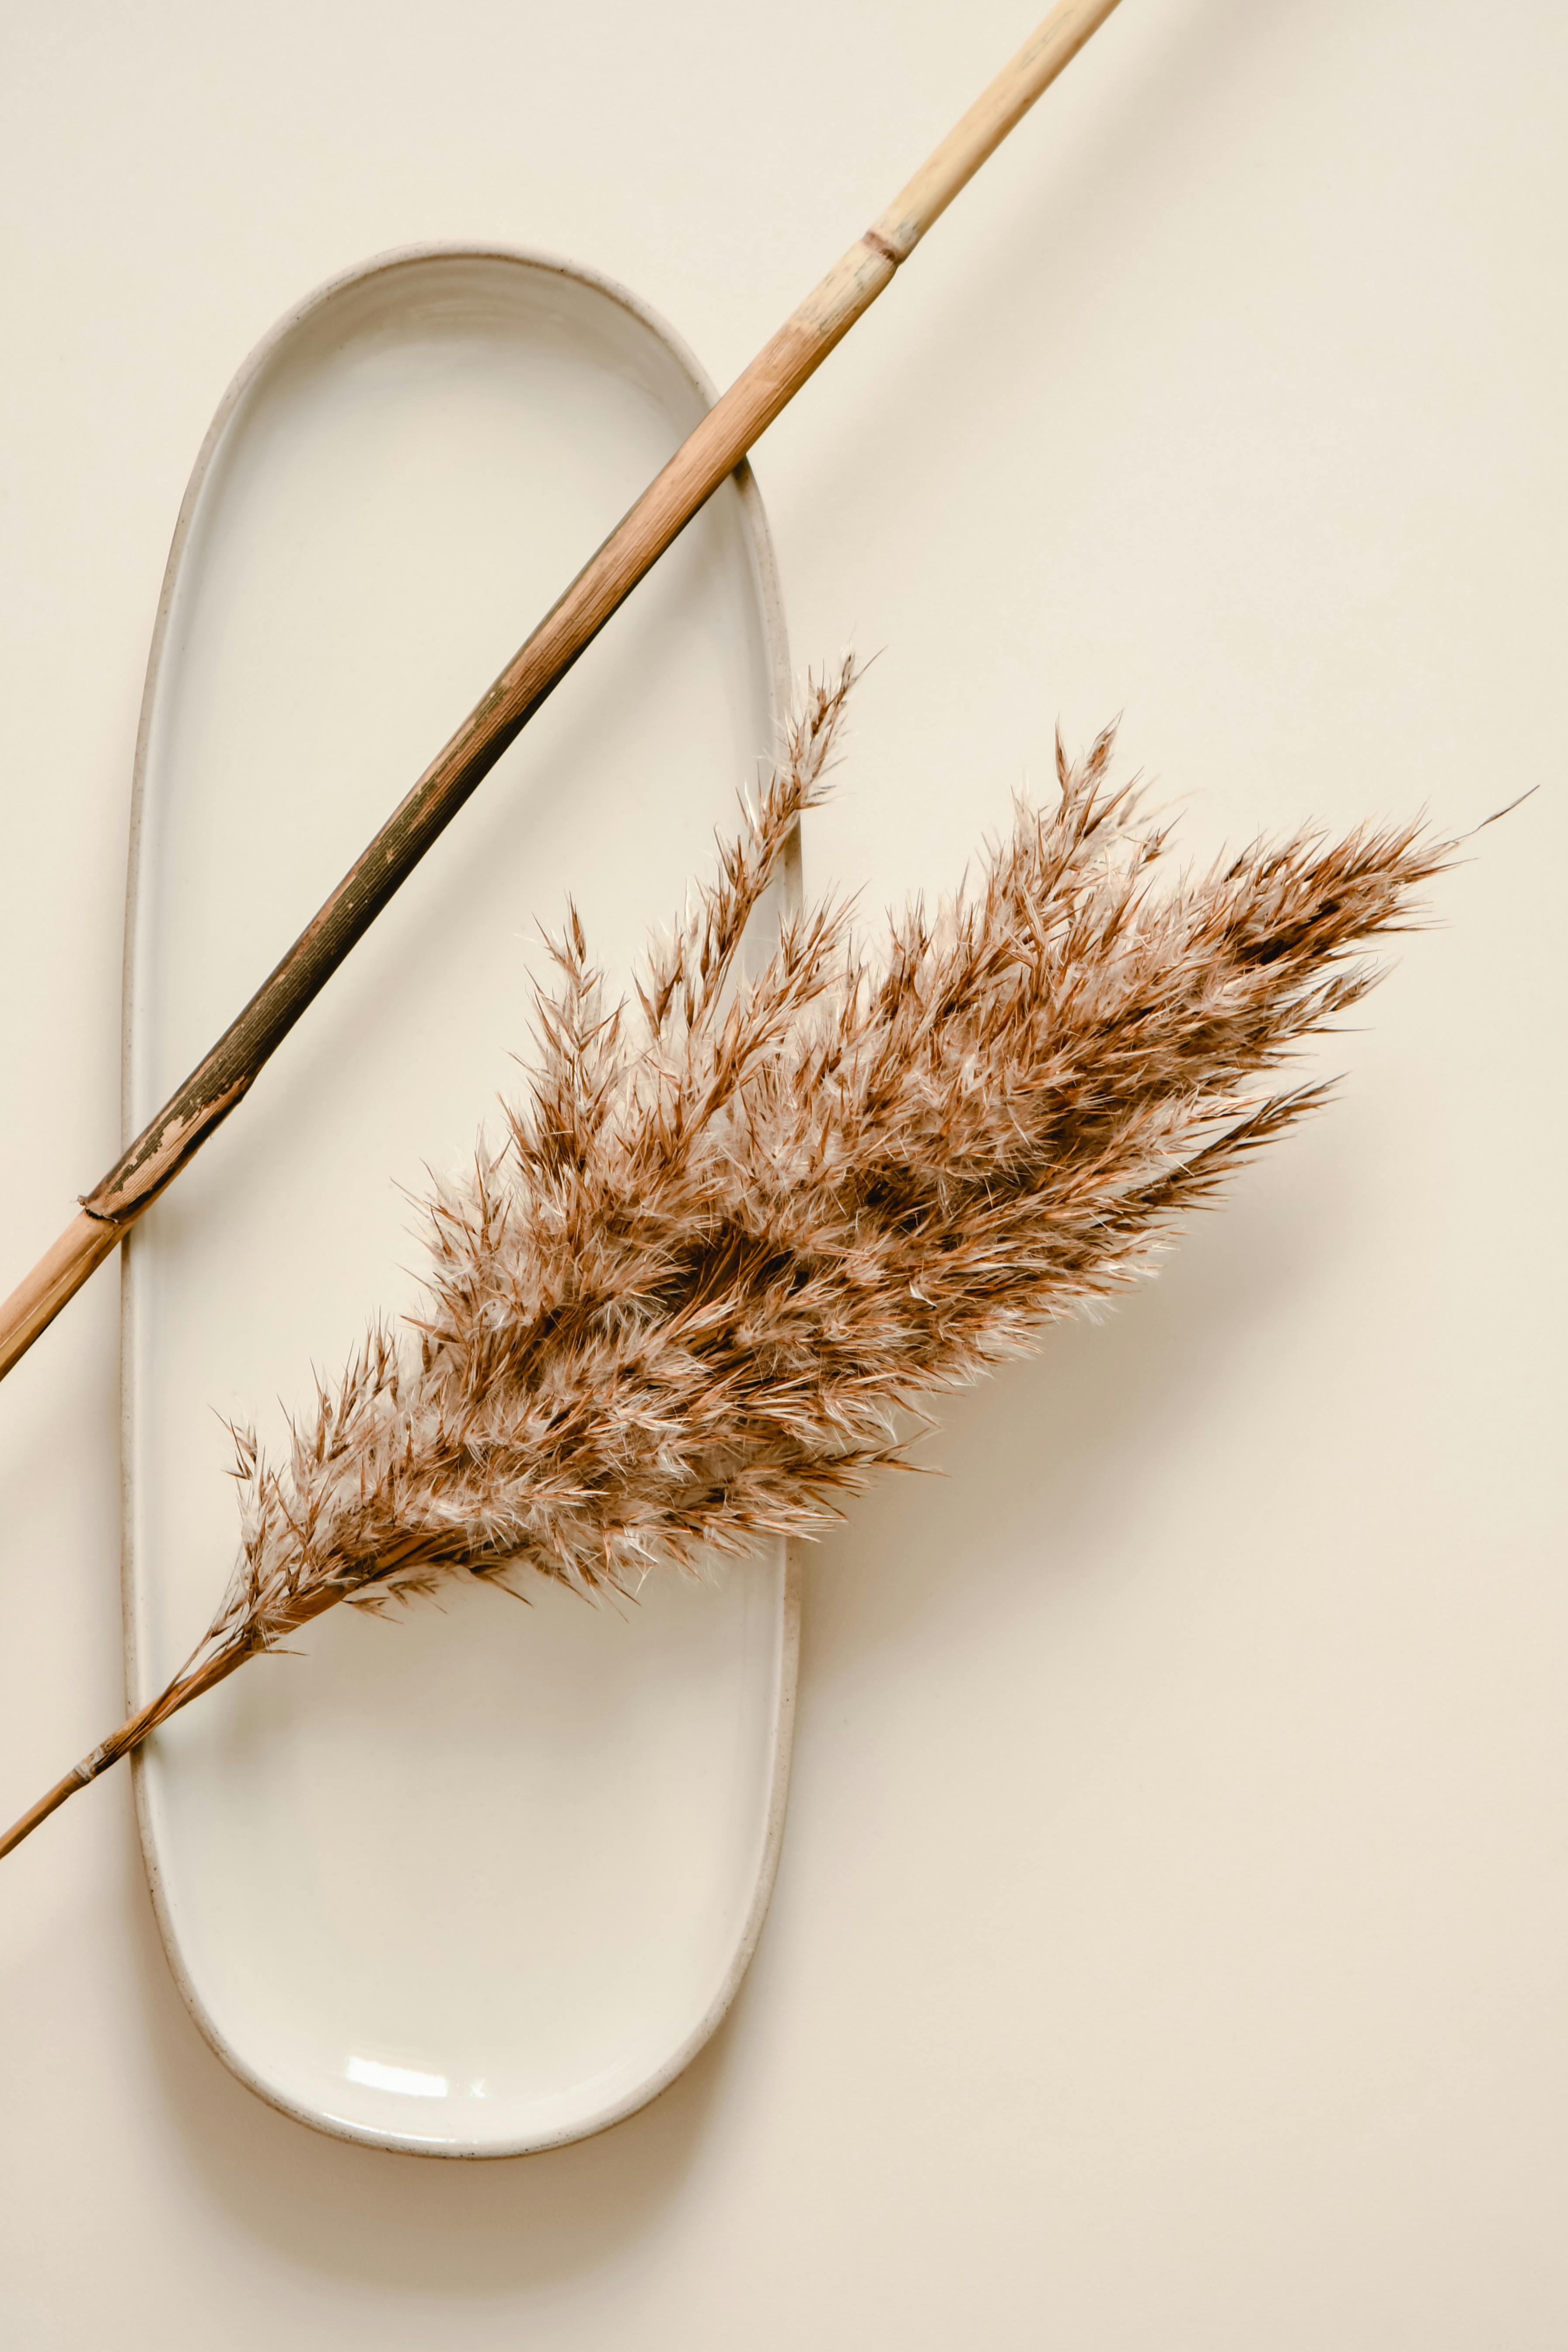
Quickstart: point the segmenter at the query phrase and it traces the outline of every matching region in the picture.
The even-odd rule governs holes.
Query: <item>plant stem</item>
[[[1117,0],[1061,0],[869,230],[843,257],[716,404],[570,586],[434,761],[263,984],[206,1056],[82,1202],[82,1211],[0,1309],[1,1379],[238,1102],[310,1003],[545,698],[642,578],[883,289],[936,219],[1117,5]]]
[[[222,1647],[197,1666],[182,1671],[157,1696],[130,1717],[0,1835],[0,1859],[4,1859],[68,1799],[91,1783],[184,1707],[221,1683],[249,1658],[260,1654],[254,1641],[239,1640]],[[312,1597],[293,1612],[288,1630],[295,1632],[344,1596],[334,1590]]]

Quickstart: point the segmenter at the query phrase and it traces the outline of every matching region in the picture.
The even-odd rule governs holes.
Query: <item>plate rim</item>
[[[499,2142],[436,2141],[352,2122],[305,2104],[268,2080],[234,2048],[205,2007],[187,1970],[157,1856],[142,1750],[132,1751],[131,1766],[139,1847],[163,1953],[185,2009],[211,2050],[241,2083],[271,2107],[329,2137],[398,2154],[475,2161],[539,2153],[595,2136],[639,2111],[672,2084],[712,2037],[739,1990],[760,1938],[776,1878],[789,1792],[797,1687],[802,1579],[798,1546],[784,1541],[779,1672],[767,1816],[751,1904],[725,1975],[702,2017],[668,2058],[644,2080],[580,2124]],[[609,275],[547,250],[507,242],[463,239],[424,241],[383,250],[321,281],[284,310],[246,356],[228,383],[198,448],[180,506],[162,579],[148,655],[132,765],[121,981],[121,1073],[122,1149],[133,1139],[131,1113],[136,918],[142,867],[142,818],[152,726],[175,586],[205,480],[237,409],[280,346],[314,314],[353,287],[428,262],[499,261],[572,281],[610,299],[662,342],[707,409],[717,389],[683,339],[653,307]],[[132,1230],[121,1247],[119,1434],[122,1669],[128,1706],[138,1686],[131,1435],[135,1324]],[[732,470],[768,651],[773,727],[780,739],[791,708],[793,679],[777,562],[762,495],[748,462]],[[784,876],[786,899],[798,905],[801,886],[798,856]]]

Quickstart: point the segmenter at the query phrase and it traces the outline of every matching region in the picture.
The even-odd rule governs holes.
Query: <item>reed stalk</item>
[[[825,277],[705,416],[499,676],[228,1029],[82,1202],[80,1212],[0,1308],[0,1375],[2,1379],[240,1100],[306,1009],[524,726],[626,598],[871,303],[964,185],[1112,11],[1118,0],[1061,0],[883,213]]]

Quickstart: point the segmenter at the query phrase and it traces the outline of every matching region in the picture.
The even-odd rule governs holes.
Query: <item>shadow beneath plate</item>
[[[595,2137],[528,2157],[462,2160],[391,2153],[329,2137],[269,2107],[226,2071],[187,2015],[167,1967],[149,1901],[134,1864],[126,1872],[126,1925],[141,1982],[144,2024],[172,2121],[203,2184],[244,2231],[287,2252],[305,2271],[385,2289],[483,2296],[549,2287],[590,2269],[649,2229],[680,2185],[703,2135],[723,2061],[730,2019],[674,2084],[643,2110]]]

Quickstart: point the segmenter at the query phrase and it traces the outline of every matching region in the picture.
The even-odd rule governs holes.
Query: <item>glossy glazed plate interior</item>
[[[794,1592],[784,1553],[705,1580],[650,1579],[637,1607],[595,1610],[542,1583],[531,1609],[478,1585],[383,1623],[343,1609],[320,1622],[288,1659],[259,1659],[150,1742],[137,1781],[143,1843],[171,1962],[200,2026],[234,2070],[275,2104],[330,2131],[429,2153],[512,2154],[583,2136],[642,2105],[701,2046],[737,1984],[764,1912],[782,1822],[795,1667]],[[244,1001],[536,619],[698,418],[709,391],[660,322],[604,281],[533,256],[442,249],[383,259],[321,291],[279,326],[232,387],[199,458],[176,537],[151,667],[139,759],[127,968],[127,1133],[139,1129]],[[624,973],[649,926],[671,919],[775,737],[788,667],[761,504],[748,475],[727,486],[600,637],[281,1050],[247,1103],[134,1234],[125,1265],[126,1599],[130,1685],[138,1703],[175,1669],[206,1622],[236,1554],[226,1417],[278,1440],[285,1410],[345,1360],[373,1311],[413,1305],[420,1249],[405,1191],[467,1160],[500,1093],[521,1087],[541,936],[574,899],[612,977]]]

